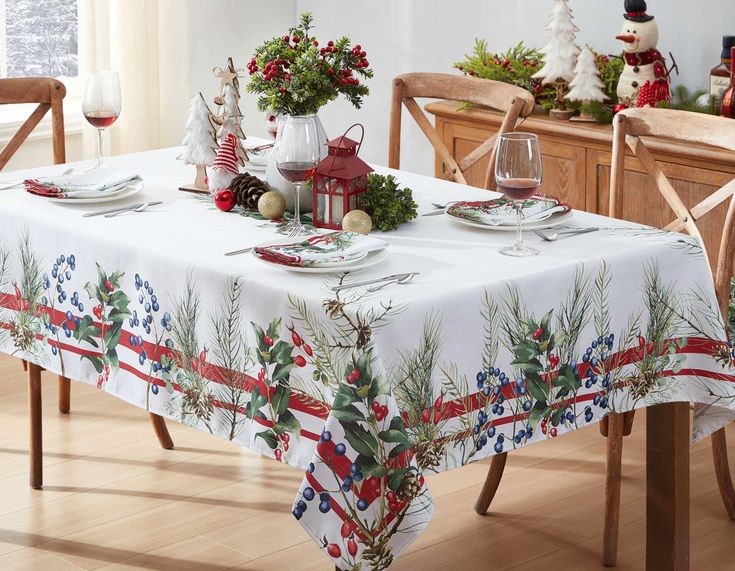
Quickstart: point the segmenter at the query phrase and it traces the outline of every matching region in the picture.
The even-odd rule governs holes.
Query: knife
[[[139,207],[146,203],[142,202],[136,204],[104,210],[85,213],[82,217],[91,217],[126,211],[134,209]],[[162,204],[162,201],[155,201],[151,202],[148,202],[148,205],[151,206]]]

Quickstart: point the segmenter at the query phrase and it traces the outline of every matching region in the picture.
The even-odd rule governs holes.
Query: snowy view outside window
[[[59,76],[76,77],[78,73],[78,33],[77,0],[44,0],[39,4],[38,0],[4,0],[5,12],[5,60],[7,64],[7,77],[40,76]]]

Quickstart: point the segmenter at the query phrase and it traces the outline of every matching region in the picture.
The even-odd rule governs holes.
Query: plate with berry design
[[[470,202],[458,202],[446,209],[446,214],[455,221],[471,226],[485,229],[516,232],[516,210],[512,203],[502,197],[494,200]],[[573,214],[569,206],[551,197],[535,196],[525,201],[522,206],[524,219],[522,223],[523,228],[528,230],[548,228],[566,223]]]
[[[57,202],[69,205],[84,204],[93,204],[117,201],[127,198],[138,193],[143,190],[144,184],[142,180],[139,180],[118,190],[107,192],[100,192],[98,196],[89,196],[74,198],[66,196],[44,196],[44,198],[50,201]]]

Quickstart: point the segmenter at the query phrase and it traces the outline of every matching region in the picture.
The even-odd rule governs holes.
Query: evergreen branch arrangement
[[[343,95],[355,108],[360,108],[364,98],[370,91],[362,81],[374,77],[365,53],[359,44],[352,47],[350,39],[346,36],[334,41],[330,40],[323,47],[311,33],[313,19],[311,13],[305,12],[301,14],[299,25],[289,30],[289,34],[269,40],[257,48],[247,67],[250,75],[248,91],[259,95],[258,108],[262,111],[269,110],[273,113],[299,116],[316,114],[321,107]]]
[[[473,53],[465,55],[465,59],[454,64],[454,68],[470,76],[504,82],[523,88],[535,95],[537,103],[547,110],[553,107],[556,91],[553,85],[542,85],[541,80],[533,78],[543,64],[541,52],[537,49],[527,47],[522,42],[504,53],[493,53],[488,50],[486,40],[476,38]],[[593,51],[605,92],[612,102],[617,102],[616,87],[624,66],[622,58],[608,56]]]
[[[384,232],[394,230],[402,224],[406,223],[416,218],[418,205],[413,201],[411,188],[400,188],[397,180],[391,175],[382,175],[373,173],[368,175],[368,191],[360,199],[360,207],[371,216],[374,227]]]

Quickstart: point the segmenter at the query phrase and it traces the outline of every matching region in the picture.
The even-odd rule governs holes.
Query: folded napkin
[[[352,232],[336,231],[322,235],[315,235],[294,243],[257,247],[253,250],[256,255],[262,259],[271,262],[296,267],[305,267],[346,262],[364,257],[367,253],[385,248],[386,243],[379,239]]]
[[[487,201],[465,202],[457,202],[448,209],[448,214],[460,218],[486,225],[497,226],[515,225],[518,221],[514,203],[504,197]],[[544,220],[556,213],[570,212],[571,207],[552,197],[536,196],[522,202],[522,212],[524,221],[531,222],[536,222]]]
[[[142,180],[141,176],[110,168],[100,168],[88,172],[36,178],[23,181],[27,192],[41,196],[60,198],[83,198],[98,197],[102,194],[112,194]]]

